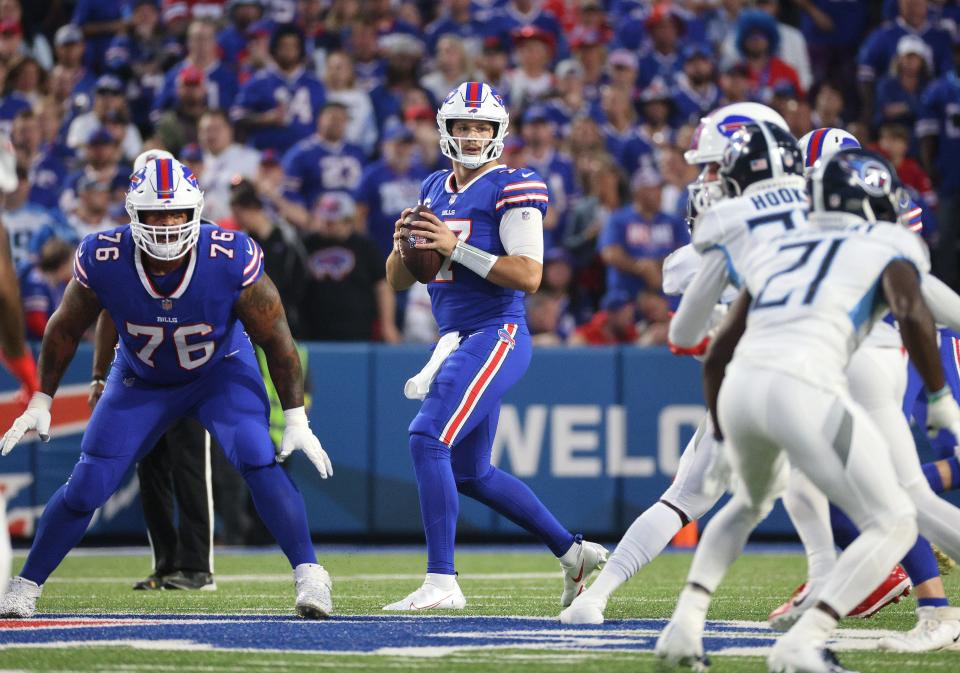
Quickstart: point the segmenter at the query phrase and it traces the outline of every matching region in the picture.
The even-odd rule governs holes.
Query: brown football
[[[401,260],[404,265],[417,280],[422,283],[427,283],[433,280],[439,272],[444,261],[443,256],[435,250],[429,249],[422,249],[415,247],[415,243],[427,241],[424,237],[417,235],[418,227],[413,223],[418,219],[421,212],[433,213],[428,206],[418,204],[404,220],[400,230],[402,235],[399,246]]]

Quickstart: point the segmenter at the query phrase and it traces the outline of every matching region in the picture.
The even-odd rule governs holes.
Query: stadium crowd
[[[43,3],[0,0],[0,128],[14,144],[21,187],[7,197],[2,213],[19,269],[29,337],[39,338],[70,277],[74,247],[84,235],[129,221],[123,205],[133,160],[145,148],[167,149],[196,173],[205,192],[204,216],[222,226],[246,230],[263,245],[266,268],[280,290],[296,337],[306,340],[432,341],[437,335],[424,285],[396,298],[383,278],[396,217],[417,201],[421,179],[448,164],[439,151],[436,109],[448,92],[463,81],[485,80],[496,88],[512,113],[504,163],[538,170],[550,187],[544,278],[527,307],[536,344],[663,344],[672,304],[661,290],[661,261],[686,240],[686,188],[698,171],[683,161],[701,117],[722,104],[749,100],[767,103],[783,115],[797,138],[820,126],[841,126],[891,159],[924,214],[924,234],[933,247],[936,273],[956,287],[960,165],[953,157],[960,142],[960,4],[955,0],[673,0],[408,0],[53,0]]]

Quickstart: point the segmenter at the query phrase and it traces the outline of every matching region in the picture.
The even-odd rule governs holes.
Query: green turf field
[[[672,553],[657,560],[615,595],[607,611],[608,624],[602,632],[565,627],[559,640],[490,647],[476,640],[502,636],[515,622],[558,631],[551,622],[501,620],[492,616],[554,618],[559,612],[560,579],[555,561],[546,554],[469,552],[459,554],[460,584],[469,601],[463,624],[472,623],[465,640],[443,635],[443,642],[462,643],[465,648],[411,653],[390,651],[360,655],[299,651],[291,642],[308,643],[310,649],[325,649],[324,642],[351,652],[384,628],[386,647],[414,647],[421,639],[407,635],[407,628],[432,629],[430,618],[385,619],[381,607],[416,588],[422,576],[422,555],[389,552],[325,554],[322,561],[334,578],[335,619],[322,624],[277,618],[292,614],[293,590],[288,567],[280,555],[220,555],[216,562],[218,592],[133,592],[129,585],[149,572],[147,556],[70,556],[47,583],[39,607],[42,613],[158,615],[230,615],[261,616],[256,633],[236,635],[232,646],[246,648],[242,651],[225,651],[212,642],[179,635],[144,638],[107,636],[108,645],[69,644],[55,635],[42,647],[10,646],[9,630],[0,625],[0,670],[53,671],[278,671],[328,670],[345,671],[522,671],[526,673],[567,670],[641,673],[658,670],[654,657],[648,651],[623,651],[613,640],[648,631],[650,644],[659,626],[630,621],[618,630],[616,620],[661,619],[669,617],[691,556]],[[787,596],[804,574],[804,561],[799,555],[757,554],[742,557],[716,597],[709,619],[759,621]],[[860,671],[960,671],[960,651],[927,655],[892,655],[876,651],[841,653],[841,662]],[[913,625],[913,597],[865,622],[848,622],[848,628],[907,629]],[[714,656],[712,670],[722,673],[766,671],[760,657]],[[945,577],[949,596],[959,596],[960,577]],[[484,620],[469,620],[469,616],[491,616]],[[377,619],[348,619],[371,614]]]

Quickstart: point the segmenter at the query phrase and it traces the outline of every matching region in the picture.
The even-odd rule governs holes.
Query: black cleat
[[[217,587],[212,574],[207,572],[197,571],[177,571],[168,575],[163,578],[163,588],[167,589],[184,590],[216,591]]]
[[[162,578],[155,574],[152,574],[144,579],[135,583],[133,586],[133,590],[160,590],[164,588]]]

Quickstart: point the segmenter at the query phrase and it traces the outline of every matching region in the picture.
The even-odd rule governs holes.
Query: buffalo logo
[[[340,247],[331,247],[313,253],[308,260],[308,267],[316,279],[321,280],[329,278],[335,281],[340,281],[347,277],[354,269],[356,265],[356,259],[354,254],[351,250]]]
[[[194,173],[185,165],[181,165],[184,177],[187,181],[189,185],[196,189],[200,189],[198,181]]]
[[[132,191],[138,188],[143,182],[145,178],[146,168],[142,168],[142,169],[135,173],[130,176],[129,189]]]
[[[748,124],[753,123],[755,121],[748,117],[740,115],[730,115],[721,120],[717,124],[717,130],[723,135],[728,138]]]
[[[499,340],[507,345],[509,350],[513,350],[516,344],[514,337],[504,328],[500,328],[498,331],[498,336]]]

